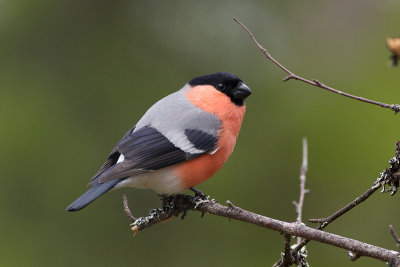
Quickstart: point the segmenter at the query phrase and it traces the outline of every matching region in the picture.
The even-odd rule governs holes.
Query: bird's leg
[[[204,200],[208,199],[207,198],[207,196],[199,190],[193,187],[189,187],[189,189],[195,193],[195,196],[200,198]]]

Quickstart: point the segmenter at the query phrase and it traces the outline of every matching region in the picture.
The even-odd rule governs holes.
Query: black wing
[[[154,128],[147,126],[134,132],[134,134],[132,129],[117,145],[111,153],[109,158],[100,170],[92,180],[97,179],[101,183],[116,179],[119,179],[163,168],[190,160],[199,156],[205,153],[210,152],[216,149],[218,140],[217,137],[199,130],[186,130],[185,133],[188,139],[195,148],[205,151],[204,152],[194,154],[185,152],[173,144],[162,134]],[[124,161],[116,164],[121,153],[125,156]]]
[[[117,163],[118,159],[119,158],[121,153],[120,154],[117,150],[119,142],[120,143],[130,136],[134,130],[135,128],[135,126],[133,126],[124,136],[113,149],[110,153],[105,163],[101,166],[99,170],[92,178],[89,183],[89,185],[93,184],[95,179],[103,172],[111,166]]]

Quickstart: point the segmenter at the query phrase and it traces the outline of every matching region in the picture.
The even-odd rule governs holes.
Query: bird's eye
[[[223,90],[225,89],[225,85],[221,83],[219,84],[218,85],[218,90],[222,91]]]

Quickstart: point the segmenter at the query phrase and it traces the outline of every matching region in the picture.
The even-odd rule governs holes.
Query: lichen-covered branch
[[[291,223],[274,219],[248,211],[234,205],[224,206],[211,200],[204,200],[197,197],[186,195],[177,195],[177,196],[166,199],[165,206],[161,209],[153,210],[149,217],[140,218],[135,221],[132,228],[136,232],[143,230],[157,223],[178,215],[182,212],[190,210],[202,212],[219,216],[252,224],[275,231],[291,236],[299,236],[308,240],[312,240],[341,248],[355,253],[361,256],[365,256],[377,259],[386,262],[394,262],[400,255],[398,252],[369,244],[356,240],[338,235],[311,228],[297,222]]]
[[[349,252],[349,256],[350,260],[355,260],[362,256],[370,257],[384,261],[389,262],[391,266],[400,266],[399,263],[400,254],[395,251],[382,248],[352,239],[322,231],[326,226],[358,205],[367,199],[382,186],[389,186],[388,190],[384,190],[384,192],[391,192],[391,196],[396,192],[399,185],[400,169],[400,141],[397,141],[395,147],[396,155],[388,162],[392,165],[384,171],[383,171],[373,186],[353,201],[327,218],[311,220],[320,224],[316,230],[298,222],[292,223],[277,220],[245,210],[232,204],[229,200],[226,202],[228,206],[221,205],[212,200],[205,199],[200,196],[179,195],[167,197],[163,197],[163,208],[153,209],[148,217],[135,218],[129,208],[127,199],[123,196],[124,211],[133,223],[131,225],[135,234],[157,223],[165,221],[177,216],[182,212],[185,217],[187,210],[197,211],[224,217],[249,223],[283,233],[287,241],[289,236],[295,236],[304,238],[298,245],[291,250],[292,257],[286,256],[287,261],[294,260],[299,252],[308,242],[312,240],[345,249]],[[397,241],[397,236],[391,228],[391,232]],[[280,266],[282,259],[274,265]],[[288,252],[286,244],[286,252]]]

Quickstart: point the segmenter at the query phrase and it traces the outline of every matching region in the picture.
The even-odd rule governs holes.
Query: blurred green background
[[[159,224],[140,233],[133,239],[128,220],[122,209],[121,194],[126,192],[135,215],[142,216],[161,203],[153,191],[127,189],[110,192],[79,213],[65,213],[66,206],[86,190],[86,184],[103,162],[114,145],[155,101],[180,88],[193,77],[218,71],[228,71],[238,75],[254,90],[247,102],[247,112],[235,151],[225,166],[213,178],[197,187],[223,203],[228,199],[242,207],[280,220],[294,221],[296,216],[292,201],[298,199],[302,136],[309,140],[309,169],[306,186],[312,191],[305,199],[304,218],[324,217],[351,201],[370,186],[394,154],[394,144],[399,138],[399,116],[378,107],[355,101],[294,81],[282,83],[284,73],[265,59],[246,34],[231,18],[236,17],[248,26],[260,41],[278,60],[296,73],[322,82],[350,93],[389,103],[400,103],[400,69],[389,67],[389,53],[385,47],[385,38],[400,34],[399,2],[363,0],[311,1],[154,1],[0,0],[0,231],[0,266],[271,266],[283,249],[283,238],[276,232],[210,215],[201,219],[199,213],[189,213],[185,220],[175,219],[165,224]],[[371,199],[327,228],[331,232],[392,249],[396,246],[388,231],[388,223],[400,230],[399,195],[376,194]],[[385,266],[376,260],[363,258],[351,264],[344,250],[313,242],[308,245],[311,266]]]

